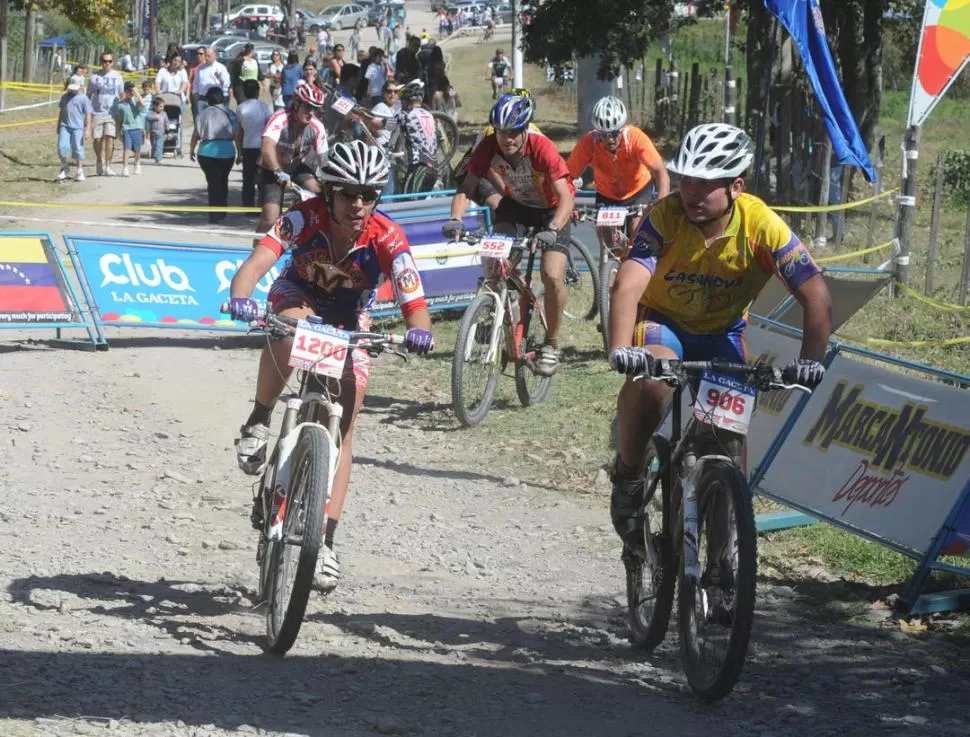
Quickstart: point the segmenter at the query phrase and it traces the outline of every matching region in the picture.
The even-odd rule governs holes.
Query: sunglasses
[[[614,131],[610,132],[602,132],[601,134],[603,138],[611,140],[618,140],[621,134],[621,131]]]
[[[101,59],[101,63],[104,64],[109,63],[113,63],[113,59]]]
[[[381,192],[371,189],[365,189],[361,190],[344,188],[335,186],[334,190],[344,199],[349,202],[354,202],[359,198],[364,204],[373,204],[379,197]]]

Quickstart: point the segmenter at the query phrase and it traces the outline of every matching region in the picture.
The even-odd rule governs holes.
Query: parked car
[[[301,18],[305,29],[309,32],[315,33],[324,23],[321,15],[302,9],[296,9],[295,14]]]
[[[280,7],[275,5],[252,4],[239,7],[228,14],[226,21],[231,22],[237,18],[242,17],[258,20],[272,20],[278,23],[282,21],[285,16]]]
[[[367,11],[363,6],[356,4],[347,4],[343,5],[332,6],[324,10],[320,17],[327,24],[326,28],[334,30],[340,30],[344,28],[351,28],[360,20],[367,23]]]
[[[287,53],[287,49],[279,45],[271,43],[261,42],[243,41],[225,48],[221,52],[217,52],[218,60],[224,64],[226,64],[238,55],[247,43],[253,43],[254,47],[254,56],[259,66],[259,70],[261,74],[266,74],[270,64],[273,51],[278,51],[285,60]]]

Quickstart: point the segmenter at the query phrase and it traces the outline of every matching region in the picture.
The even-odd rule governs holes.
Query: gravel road
[[[885,623],[888,612],[873,610],[870,624],[849,624],[820,605],[830,592],[823,580],[805,585],[767,578],[760,582],[752,649],[739,688],[719,705],[702,706],[691,696],[682,677],[675,633],[651,656],[635,650],[627,643],[618,545],[609,527],[605,491],[582,495],[517,483],[473,433],[415,429],[413,419],[428,397],[411,397],[404,388],[372,394],[360,422],[350,500],[337,537],[345,578],[328,599],[314,595],[297,645],[283,660],[262,652],[263,613],[252,604],[256,581],[255,539],[248,522],[250,481],[235,468],[231,439],[251,404],[258,343],[252,339],[218,339],[147,330],[115,330],[108,353],[56,349],[7,332],[0,350],[0,737],[96,734],[195,737],[250,734],[343,737],[389,734],[453,737],[824,736],[951,737],[970,733],[970,660],[965,640],[907,633]],[[137,180],[95,178],[65,190],[65,202],[204,202],[201,172],[187,161],[151,167]],[[124,222],[199,226],[204,215],[124,214]],[[250,227],[250,219],[236,215],[212,242],[246,242],[228,231]],[[49,224],[56,237],[64,230],[104,235],[104,227]],[[56,213],[62,220],[104,220],[88,209]],[[111,228],[112,235],[146,238],[146,232]],[[166,234],[164,240],[193,240],[185,234]]]

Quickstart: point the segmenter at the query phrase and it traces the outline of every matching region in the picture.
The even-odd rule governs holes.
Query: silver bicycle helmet
[[[592,112],[592,123],[595,129],[604,132],[613,132],[621,130],[628,120],[626,105],[619,98],[612,96],[606,96],[597,101]]]
[[[366,186],[381,189],[387,184],[390,168],[387,156],[382,149],[359,140],[348,142],[341,142],[334,145],[322,167],[318,170],[317,177],[320,181],[340,186]]]
[[[689,131],[680,145],[673,160],[667,163],[667,170],[683,176],[709,180],[727,179],[740,176],[751,166],[754,157],[753,148],[750,138],[743,130],[730,125],[715,123],[696,126]]]

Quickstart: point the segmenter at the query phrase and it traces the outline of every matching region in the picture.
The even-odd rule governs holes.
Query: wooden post
[[[779,122],[776,157],[777,165],[777,182],[776,189],[778,199],[783,203],[791,203],[793,198],[792,191],[792,160],[793,156],[792,137],[792,84],[779,85],[777,97],[779,114]]]
[[[732,72],[732,68],[729,64],[724,71],[724,97],[723,122],[730,125],[736,125],[736,103],[737,83]]]
[[[939,226],[942,207],[942,195],[944,182],[946,150],[939,152],[935,184],[935,188],[928,249],[924,293],[928,296],[932,296],[934,289],[934,276],[937,244],[938,240]]]
[[[818,203],[821,208],[828,205],[830,191],[831,145],[827,136],[823,135],[817,146],[819,160],[820,182]],[[817,212],[816,217],[814,246],[819,249],[827,248],[827,226],[828,214],[824,212]]]
[[[700,95],[701,91],[700,66],[699,62],[693,62],[691,69],[691,73],[689,93],[689,104],[687,122],[688,129],[698,124],[700,113]]]
[[[875,242],[875,233],[878,208],[881,201],[877,199],[872,202],[871,205],[866,248],[871,248]],[[874,195],[877,196],[881,194],[882,190],[882,161],[881,157],[877,157],[876,166],[877,176],[875,184]],[[872,255],[868,253],[863,256],[863,263],[868,264]]]
[[[678,103],[679,83],[679,73],[673,60],[671,60],[668,78],[668,105],[665,128],[669,130],[676,130],[678,126],[678,121],[679,107]]]
[[[965,245],[963,265],[960,285],[958,305],[966,305],[968,286],[970,282],[970,206],[968,206],[967,220],[965,234]]]
[[[737,111],[737,100],[741,100],[745,98],[741,95],[742,80],[738,77],[734,77],[734,102],[733,106],[736,123],[735,124],[749,131],[750,121],[746,109],[743,121],[739,111]]]
[[[910,250],[913,222],[915,218],[916,202],[918,148],[921,130],[919,126],[908,127],[904,137],[904,148],[902,186],[902,191],[898,198],[898,213],[895,231],[895,238],[898,243],[898,253],[895,259],[896,263],[895,275],[901,284],[906,285],[909,277]]]
[[[658,135],[663,133],[664,129],[664,113],[666,102],[662,101],[665,95],[661,85],[663,77],[663,62],[661,58],[657,58],[655,66],[653,107],[655,112],[655,130]]]
[[[685,123],[687,122],[688,112],[690,73],[685,71],[681,91],[679,116],[678,135],[679,139],[683,139],[685,132]]]
[[[837,246],[842,245],[844,237],[845,224],[848,214],[848,210],[841,210],[836,213],[836,222],[835,241]],[[849,189],[851,181],[852,169],[851,165],[844,165],[842,175],[840,204],[849,200]]]

